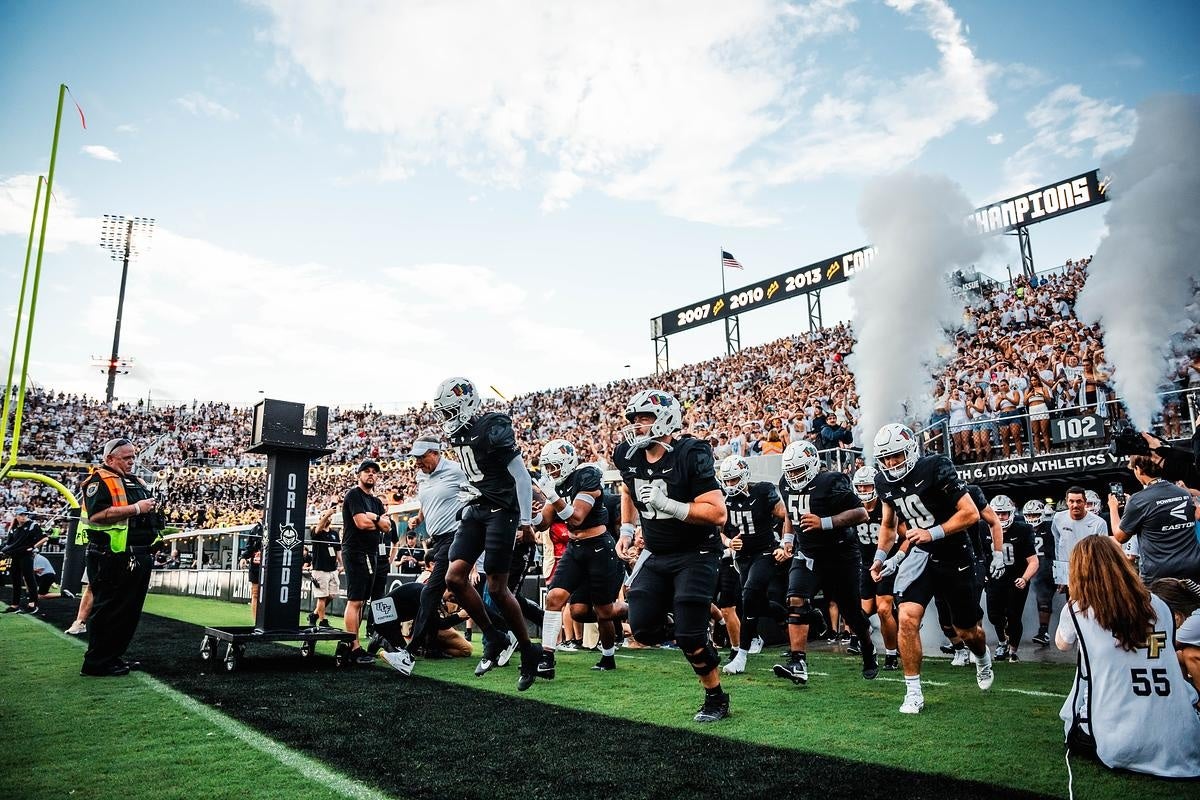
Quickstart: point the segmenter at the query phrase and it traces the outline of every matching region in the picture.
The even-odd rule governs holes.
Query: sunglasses
[[[112,452],[118,448],[125,446],[130,446],[133,444],[128,438],[117,438],[107,441],[103,447],[103,456],[106,458],[112,454]]]

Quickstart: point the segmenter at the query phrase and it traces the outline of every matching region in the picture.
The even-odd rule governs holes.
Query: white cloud
[[[238,114],[215,101],[198,92],[193,92],[175,99],[175,103],[190,113],[197,116],[205,116],[224,121],[230,121],[238,118]]]
[[[1137,120],[1136,112],[1122,105],[1096,99],[1084,94],[1079,84],[1066,84],[1058,87],[1037,103],[1026,113],[1025,118],[1032,132],[1031,140],[1005,161],[1006,182],[1004,196],[1036,187],[1049,179],[1060,177],[1055,171],[1095,166],[1103,156],[1124,148],[1132,142]]]
[[[86,145],[81,148],[81,152],[95,159],[104,161],[117,162],[121,160],[118,154],[107,146],[99,145]]]
[[[140,130],[136,125],[129,123],[119,125],[114,129],[120,133],[136,133]]]
[[[897,167],[915,158],[929,142],[963,124],[984,121],[995,111],[986,91],[987,66],[975,58],[954,12],[941,0],[892,0],[898,13],[916,18],[936,46],[936,65],[900,77],[854,74],[835,89],[815,54],[820,39],[856,31],[859,23],[845,0],[820,0],[800,5],[771,0],[705,0],[686,6],[630,0],[600,4],[564,3],[497,5],[493,3],[321,5],[265,0],[275,19],[265,37],[330,100],[338,104],[348,129],[380,135],[385,155],[374,176],[380,180],[404,180],[426,164],[439,162],[481,185],[542,187],[542,210],[554,212],[588,189],[635,201],[656,203],[665,213],[689,219],[739,225],[770,224],[774,216],[754,207],[762,188],[840,172],[859,174]],[[823,93],[809,101],[811,86]]]
[[[1001,131],[993,134],[988,135],[987,138],[988,143],[994,145],[1001,145],[1005,140],[1005,136]]]

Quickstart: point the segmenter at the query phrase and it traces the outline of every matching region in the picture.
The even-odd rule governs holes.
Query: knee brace
[[[707,638],[702,639],[690,636],[677,638],[677,643],[697,675],[703,677],[711,673],[719,664],[719,655]]]
[[[820,619],[819,613],[814,609],[810,603],[805,602],[803,605],[790,604],[788,607],[787,620],[787,625],[810,625]]]

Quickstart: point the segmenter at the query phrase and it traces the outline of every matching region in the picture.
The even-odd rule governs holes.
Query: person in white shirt
[[[1077,486],[1073,486],[1067,490],[1066,497],[1067,510],[1058,512],[1054,515],[1051,526],[1055,544],[1055,560],[1054,564],[1055,582],[1060,593],[1064,591],[1066,584],[1066,566],[1069,561],[1071,553],[1079,541],[1090,536],[1108,536],[1107,526],[1102,518],[1088,511],[1086,505],[1086,490]]]
[[[1069,754],[1094,756],[1106,766],[1170,778],[1200,778],[1200,717],[1196,712],[1197,692],[1184,676],[1175,652],[1175,618],[1165,602],[1149,592],[1113,539],[1089,536],[1076,544],[1069,561],[1070,600],[1063,610],[1054,640],[1061,651],[1079,647],[1077,671],[1070,694],[1060,710]]]
[[[1184,674],[1188,676],[1193,688],[1200,684],[1200,583],[1189,579],[1161,578],[1149,585],[1151,592],[1162,599],[1171,610],[1176,626],[1174,644],[1177,656]]]

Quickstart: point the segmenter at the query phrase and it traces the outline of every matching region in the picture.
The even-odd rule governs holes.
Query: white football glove
[[[1007,567],[1002,551],[992,551],[992,559],[990,567],[990,574],[993,580],[1002,579]]]
[[[547,472],[543,471],[537,483],[538,487],[546,499],[547,503],[553,504],[560,499],[560,495],[558,494],[554,480],[549,476]]]
[[[639,499],[646,507],[656,512],[682,520],[686,519],[688,512],[688,504],[679,502],[668,497],[660,485],[656,484],[648,484],[642,486],[639,491]]]
[[[896,573],[900,565],[908,554],[902,550],[898,550],[893,556],[882,563],[882,568],[880,574],[881,578],[890,576]]]
[[[461,486],[459,491],[456,496],[459,503],[463,505],[468,505],[483,494],[472,484],[469,483]]]

